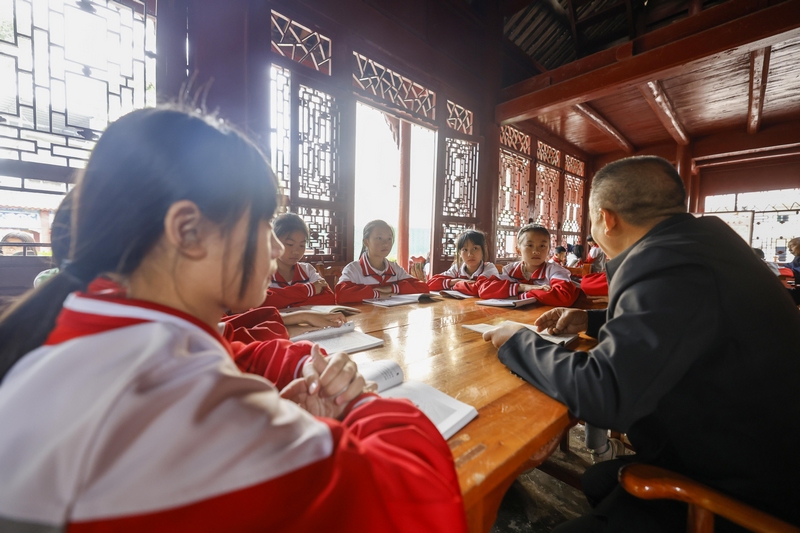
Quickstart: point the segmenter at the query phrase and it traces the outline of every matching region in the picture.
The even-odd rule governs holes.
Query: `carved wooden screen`
[[[353,85],[359,93],[371,98],[379,100],[393,108],[429,122],[435,121],[436,115],[436,96],[435,92],[408,78],[357,52],[353,52],[354,61],[353,70]]]
[[[543,226],[551,231],[552,246],[556,246],[558,241],[559,219],[560,212],[559,205],[559,192],[562,180],[561,161],[561,152],[541,141],[537,141],[537,149],[535,171],[535,191],[532,216],[535,223]]]
[[[502,126],[501,131],[501,145],[499,163],[499,188],[498,211],[496,226],[497,237],[496,258],[500,260],[516,258],[516,235],[520,227],[526,224],[529,217],[529,197],[531,160],[530,153],[530,136],[510,126]]]
[[[310,235],[307,247],[306,261],[346,261],[345,238],[349,214],[340,169],[341,121],[339,103],[332,91],[304,76],[306,69],[330,75],[332,41],[325,36],[279,13],[272,11],[272,52],[278,58],[270,65],[269,112],[269,149],[271,164],[278,178],[285,203],[284,209],[299,214],[308,225]]]
[[[108,124],[129,111],[155,104],[155,16],[147,13],[143,2],[132,0],[105,3],[34,0],[4,0],[0,5],[0,158],[70,168],[83,168],[98,137]],[[3,165],[4,173],[13,173],[14,165]],[[42,170],[50,176],[57,176],[58,172]],[[65,182],[69,173],[65,170],[61,175]]]
[[[565,155],[564,199],[562,211],[563,215],[563,220],[561,229],[564,236],[577,236],[582,235],[583,226],[585,174],[585,166],[583,162],[569,155]]]
[[[450,128],[465,134],[468,135],[472,135],[473,131],[473,112],[447,99],[447,106],[448,114],[447,123]]]
[[[445,146],[444,192],[440,216],[442,231],[438,253],[440,261],[451,261],[456,253],[454,239],[464,230],[475,225],[477,218],[478,158],[479,146],[477,142],[457,138],[445,137]]]

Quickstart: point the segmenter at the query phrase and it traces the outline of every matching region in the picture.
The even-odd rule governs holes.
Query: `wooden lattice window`
[[[528,218],[528,195],[530,175],[530,159],[507,150],[501,149],[500,156],[500,175],[499,198],[497,224],[501,226],[518,228],[526,223]]]
[[[39,0],[5,0],[0,3],[0,158],[76,168],[84,167],[96,140],[109,123],[133,109],[156,105],[155,84],[155,17],[147,13],[144,3],[135,0],[100,2],[67,2]]]
[[[340,112],[336,98],[322,89],[299,82],[291,69],[273,63],[270,67],[270,82],[269,131],[271,164],[277,176],[286,202],[282,209],[296,213],[308,224],[310,233],[307,255],[309,261],[344,261],[346,257],[345,238],[349,214],[342,185],[339,166],[340,140]]]
[[[501,127],[501,144],[513,150],[526,155],[530,155],[531,147],[531,136],[511,126],[506,125]]]
[[[346,218],[345,213],[335,210],[304,206],[298,206],[293,210],[307,223],[309,230],[309,239],[307,245],[307,255],[312,256],[317,260],[332,261],[340,261],[345,255],[345,249],[343,239],[346,230],[345,225]]]
[[[434,92],[361,54],[354,51],[353,86],[365,93],[387,102],[400,109],[430,120],[435,120],[435,114],[436,96]]]
[[[448,259],[452,260],[458,252],[457,247],[457,240],[459,235],[468,229],[474,228],[473,224],[450,222],[442,223],[442,237],[441,241],[442,249],[442,259]]]
[[[461,217],[474,218],[477,214],[478,157],[478,143],[452,138],[446,138],[445,180],[443,210],[442,215],[448,217]]]
[[[472,135],[473,131],[473,112],[449,100],[447,100],[448,117],[447,122],[448,126],[454,130],[458,131],[467,135]]]
[[[516,229],[504,228],[498,228],[496,232],[497,237],[496,252],[496,260],[517,260],[519,256],[516,250],[517,241],[516,241],[518,230]]]
[[[585,177],[585,166],[584,162],[580,160],[569,155],[565,155],[565,173],[580,177]]]
[[[554,167],[561,167],[561,151],[538,140],[537,147],[536,159]]]
[[[564,215],[562,227],[562,231],[568,233],[580,234],[582,232],[584,189],[585,180],[581,178],[566,173],[564,183],[564,202],[563,211]]]
[[[560,179],[560,172],[556,169],[541,163],[536,163],[536,190],[533,213],[534,222],[541,225],[554,232],[558,229],[559,212],[558,207],[558,203]]]
[[[324,74],[331,75],[331,39],[273,10],[271,14],[271,40],[273,52]]]

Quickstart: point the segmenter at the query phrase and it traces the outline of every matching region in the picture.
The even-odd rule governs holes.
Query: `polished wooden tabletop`
[[[497,350],[478,333],[462,328],[466,324],[497,324],[507,319],[532,324],[549,306],[529,306],[518,309],[481,306],[475,304],[476,300],[443,299],[439,302],[412,304],[385,309],[367,304],[356,305],[363,313],[351,317],[359,330],[384,340],[384,346],[352,355],[356,363],[391,358],[403,368],[406,379],[422,381],[476,408],[480,415],[447,441],[453,454],[466,507],[470,531],[489,531],[495,519],[500,502],[507,489],[520,473],[541,463],[556,447],[562,434],[570,426],[570,418],[565,406],[542,393],[510,372],[497,358]],[[587,349],[594,345],[594,340],[583,337],[570,348]],[[578,306],[587,308],[604,306],[585,299],[578,301]]]

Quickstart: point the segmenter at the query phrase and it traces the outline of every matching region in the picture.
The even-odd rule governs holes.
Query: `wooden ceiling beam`
[[[633,154],[636,148],[605,118],[587,104],[582,103],[574,106],[574,109],[581,115],[588,120],[597,128],[611,138],[619,145],[626,154]]]
[[[746,154],[732,156],[720,158],[695,161],[695,167],[700,169],[727,165],[749,163],[789,157],[800,156],[800,146],[796,146],[790,148]]]
[[[696,161],[758,153],[768,151],[785,149],[800,146],[800,120],[793,120],[765,127],[755,134],[749,134],[743,130],[737,131],[728,131],[714,135],[693,139],[693,157]]]
[[[639,90],[655,113],[662,124],[675,141],[680,145],[685,146],[690,143],[690,139],[679,119],[673,106],[661,83],[657,81],[649,81],[638,86]]]
[[[575,50],[576,58],[581,58],[581,47],[580,36],[577,29],[577,14],[575,6],[575,0],[567,0],[568,6],[568,12],[570,19],[571,29],[574,45]]]
[[[749,134],[754,134],[759,130],[761,122],[764,99],[768,80],[768,75],[771,51],[771,47],[767,47],[755,50],[750,53],[749,99],[749,104],[747,122],[747,130]]]
[[[551,85],[499,104],[496,108],[496,121],[506,124],[528,119],[565,107],[604,97],[647,81],[676,75],[685,70],[687,63],[718,54],[745,53],[800,36],[800,0],[790,0],[751,13],[665,44],[659,42],[671,35],[680,35],[687,30],[682,22],[691,23],[688,28],[694,28],[697,21],[713,19],[721,13],[729,15],[746,6],[758,7],[759,3],[754,0],[731,1],[688,18],[667,28],[668,34],[653,32],[623,46],[633,46],[634,56],[618,62],[615,49],[608,50],[612,54],[601,52],[602,58],[586,57],[587,63],[595,64],[608,61],[607,65],[561,80],[566,70],[556,69],[547,73],[551,80]],[[729,3],[735,5],[721,12],[716,11]],[[656,47],[641,51],[644,45]],[[581,67],[571,67],[573,72]]]

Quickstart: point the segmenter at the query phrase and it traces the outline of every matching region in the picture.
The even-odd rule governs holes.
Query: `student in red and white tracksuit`
[[[82,531],[316,531],[333,529],[355,531],[465,531],[464,514],[451,452],[433,424],[408,401],[379,398],[369,393],[356,398],[341,422],[330,418],[315,418],[292,402],[281,399],[278,391],[300,375],[306,356],[274,350],[261,372],[271,381],[239,372],[231,359],[231,347],[220,334],[188,314],[150,302],[75,294],[67,298],[57,324],[44,346],[28,354],[12,368],[0,385],[0,480],[0,528],[31,524]]]
[[[427,282],[429,289],[433,291],[448,290],[454,290],[472,296],[478,296],[479,284],[492,277],[500,277],[494,264],[483,260],[487,256],[485,235],[481,231],[472,229],[466,231],[459,236],[456,242],[458,253],[451,267],[446,271],[433,277]]]
[[[517,245],[522,260],[505,266],[499,279],[489,279],[479,286],[479,296],[483,298],[505,298],[517,296],[521,299],[533,298],[545,305],[569,307],[576,301],[579,295],[579,289],[571,282],[569,270],[559,265],[547,262],[550,246],[550,234],[546,228],[536,225],[529,225],[519,229]]]
[[[277,260],[277,271],[273,274],[266,299],[263,305],[275,307],[281,309],[292,306],[313,305],[331,305],[335,303],[335,296],[325,280],[311,264],[300,262],[305,254],[309,233],[307,225],[301,217],[293,213],[286,213],[277,217],[273,224],[273,231],[284,247],[284,251]]]
[[[362,252],[358,261],[354,261],[345,266],[335,288],[336,299],[337,303],[357,303],[367,299],[386,297],[397,294],[429,293],[428,284],[413,277],[397,264],[386,259],[392,248],[394,240],[394,233],[390,226],[382,220],[375,220],[365,226]]]
[[[466,520],[451,451],[433,424],[411,402],[380,398],[369,392],[354,362],[343,353],[324,358],[316,347],[308,354],[276,349],[255,354],[263,377],[241,372],[234,363],[232,346],[219,334],[219,317],[228,310],[245,311],[261,304],[282,248],[270,225],[279,203],[277,181],[260,149],[221,121],[173,108],[146,108],[129,113],[107,126],[77,184],[69,262],[56,274],[17,300],[0,321],[0,531],[138,532],[207,531],[245,532],[392,531],[466,532]],[[102,275],[124,280],[124,288],[85,294],[89,282]]]

